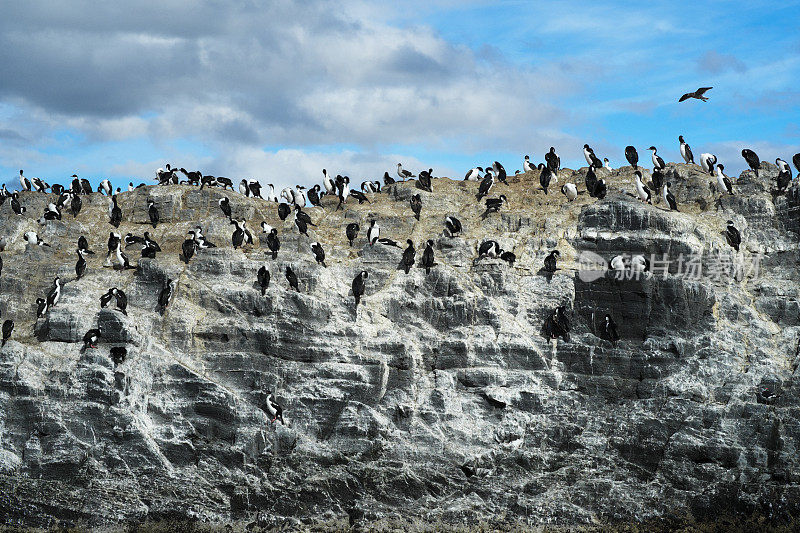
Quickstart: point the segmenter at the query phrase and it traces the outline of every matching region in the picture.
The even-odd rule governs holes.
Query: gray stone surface
[[[571,204],[557,192],[564,180],[574,180],[582,192],[585,170],[562,170],[550,196],[538,190],[538,175],[520,174],[492,191],[509,195],[510,206],[484,220],[474,198],[477,183],[437,179],[430,194],[405,182],[337,212],[335,198],[307,211],[318,225],[308,233],[325,246],[328,268],[319,266],[291,220],[279,221],[275,206],[233,193],[180,186],[150,187],[118,195],[123,214],[121,233],[150,231],[165,251],[154,260],[139,259],[135,247],[128,250],[136,269],[123,272],[104,267],[108,200],[97,194],[86,197],[79,217],[37,224],[47,196],[22,193],[28,216],[18,217],[0,205],[0,237],[8,241],[0,283],[0,313],[17,321],[14,336],[0,352],[0,512],[5,524],[52,525],[61,521],[95,526],[177,517],[209,521],[256,520],[265,526],[335,518],[414,518],[449,522],[506,520],[531,523],[582,523],[728,511],[796,514],[800,510],[799,339],[799,197],[796,185],[786,196],[773,196],[774,170],[766,162],[760,178],[747,171],[733,184],[738,195],[721,197],[707,186],[712,178],[693,166],[670,163],[667,174],[682,211],[675,213],[633,199],[631,168],[599,172],[609,183],[609,196],[600,202],[583,193]],[[743,258],[764,254],[758,276],[682,278],[676,271],[630,280],[582,281],[577,274],[579,253],[590,250],[609,260],[617,253],[733,255],[722,233],[729,218],[741,229]],[[434,239],[437,264],[429,275],[415,266],[407,276],[397,269],[402,250],[365,243],[370,218],[378,219],[383,234],[402,243],[412,237],[421,256],[424,240]],[[222,195],[230,196],[233,210],[257,233],[263,220],[278,228],[282,246],[274,261],[263,243],[233,251],[230,225],[216,205]],[[543,320],[560,304],[574,314],[570,342],[542,337]],[[199,224],[220,248],[200,251],[187,266],[177,258],[186,231]],[[35,298],[44,296],[55,274],[66,280],[62,301],[43,319],[35,321]],[[495,259],[477,259],[477,246],[490,237],[518,256],[514,267]],[[75,241],[84,233],[95,251],[83,280],[74,280]],[[128,293],[128,317],[99,306],[99,297],[114,285]],[[622,339],[615,347],[597,337],[599,324],[607,311],[615,316]],[[271,390],[283,406],[286,425],[271,423],[260,407]],[[176,295],[163,317],[157,311],[157,296],[167,277],[178,280]],[[356,311],[349,284],[362,268],[371,272],[362,304]],[[561,252],[560,270],[549,280],[539,272],[545,255],[556,246]],[[99,324],[106,333],[97,348],[81,351],[82,334]],[[442,231],[446,215],[461,217],[465,235],[450,240]],[[27,249],[21,235],[34,229],[54,247]],[[255,282],[258,267],[266,264],[273,279],[263,298]],[[154,198],[163,222],[155,230],[147,224],[147,198]],[[357,220],[362,230],[351,249],[345,240],[344,225]],[[418,192],[423,200],[422,221],[415,222],[407,200]],[[288,264],[298,273],[300,292],[290,291],[283,273]],[[127,360],[115,368],[108,350],[125,344]],[[768,386],[778,399],[766,402],[756,392]]]

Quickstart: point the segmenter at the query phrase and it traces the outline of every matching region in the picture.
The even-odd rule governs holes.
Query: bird
[[[17,215],[21,215],[25,213],[27,209],[26,207],[21,205],[19,201],[19,193],[15,191],[11,196],[10,205],[13,212]]]
[[[710,174],[713,174],[714,170],[714,166],[717,162],[717,158],[715,155],[708,153],[701,153],[701,166],[704,170]]]
[[[361,271],[354,279],[352,283],[352,290],[354,297],[356,310],[365,291],[365,283],[368,276],[368,271]]]
[[[201,226],[197,225],[195,229],[194,234],[194,239],[196,243],[198,249],[216,248],[215,244],[207,239],[204,234]],[[145,232],[145,242],[155,242],[150,240],[147,232]],[[157,243],[155,246],[158,247]]]
[[[325,186],[327,195],[336,195],[336,188],[333,180],[328,173],[327,169],[322,169],[323,177],[323,185]]]
[[[380,226],[377,225],[376,220],[372,219],[370,222],[370,226],[367,231],[367,238],[371,246],[378,240],[380,236]]]
[[[2,327],[2,340],[0,343],[0,347],[4,347],[8,340],[9,340],[14,329],[14,320],[8,319],[3,322]]]
[[[394,184],[395,180],[390,176],[388,172],[385,172],[383,177],[384,185],[384,186],[388,186]]]
[[[547,319],[546,319],[542,329],[548,339],[556,339],[561,336],[565,342],[569,342],[569,332],[571,328],[566,312],[566,308],[563,306],[559,306],[551,312]]]
[[[133,268],[130,264],[129,259],[126,254],[122,250],[121,245],[121,241],[118,240],[116,250],[115,256],[117,263],[117,265],[113,267],[118,270],[124,270]]]
[[[760,168],[760,160],[756,153],[753,150],[745,148],[746,149],[742,149],[741,154],[749,166],[755,173],[756,177],[758,177],[758,172]]]
[[[269,285],[270,279],[270,274],[266,267],[267,266],[262,265],[257,272],[257,281],[260,288],[262,296],[264,296]]]
[[[428,192],[432,192],[432,177],[428,171],[424,171],[419,172],[419,178],[418,176],[417,186],[423,190]]]
[[[270,232],[267,236],[266,242],[268,247],[272,253],[272,260],[277,259],[277,255],[280,248],[280,242],[278,238],[278,233],[276,228],[272,228]]]
[[[507,262],[511,266],[513,266],[516,260],[516,255],[512,252],[508,251],[504,251],[499,255],[500,259]]]
[[[577,188],[575,184],[571,183],[565,183],[561,188],[561,192],[565,195],[570,202],[576,199],[578,194]]]
[[[549,254],[544,261],[544,270],[547,272],[552,273],[557,270],[557,260],[560,256],[560,252],[557,250],[552,250]]]
[[[413,174],[409,171],[402,168],[402,164],[401,163],[397,163],[397,173],[401,180],[405,181],[406,179],[415,177],[417,176]]]
[[[324,250],[322,246],[319,242],[315,242],[310,245],[311,250],[315,258],[316,262],[326,268],[328,267],[325,263],[325,254]]]
[[[778,191],[785,191],[792,180],[792,176],[791,169],[787,162],[777,157],[775,163],[778,168],[779,172],[777,178],[777,185]]]
[[[272,393],[270,392],[265,403],[261,407],[263,411],[271,416],[270,423],[274,423],[278,419],[284,426],[285,424],[283,417],[283,409],[275,400]]]
[[[503,251],[500,247],[498,242],[493,240],[488,240],[483,242],[482,242],[478,249],[479,258],[486,257],[497,257],[501,255]]]
[[[88,330],[83,337],[83,346],[82,350],[85,350],[89,348],[96,348],[96,344],[101,337],[101,330],[100,327]]]
[[[714,87],[700,87],[696,91],[683,94],[679,99],[679,102],[682,102],[690,98],[693,98],[701,100],[705,102],[709,99],[703,95],[704,93],[712,89]]]
[[[76,262],[75,269],[76,274],[78,281],[84,275],[86,268],[87,263],[84,257],[84,250],[77,248],[78,261]]]
[[[426,248],[423,252],[422,259],[422,266],[426,269],[426,274],[430,274],[430,269],[435,265],[433,245],[434,244],[433,240],[428,240],[426,244]]]
[[[657,155],[657,150],[655,146],[650,146],[652,147],[647,148],[652,151],[651,155],[653,164],[654,165],[654,169],[663,170],[665,169],[665,162],[661,157]]]
[[[239,188],[239,193],[245,196],[249,197],[250,195],[250,191],[249,187],[248,182],[246,179],[242,179],[239,185],[238,190]]]
[[[60,300],[62,289],[61,281],[59,276],[56,276],[53,281],[53,284],[47,296],[47,304],[48,308],[51,308],[58,304]]]
[[[273,203],[277,203],[278,199],[275,192],[275,188],[273,184],[269,183],[271,184],[268,184],[269,189],[266,200],[269,202]]]
[[[723,173],[724,165],[718,164],[715,170],[716,178],[717,178],[716,182],[719,192],[723,193],[727,192],[732,195],[733,193],[731,180]]]
[[[529,155],[525,155],[523,161],[523,172],[530,172],[532,171],[536,168],[531,164]]]
[[[485,201],[486,209],[484,216],[489,213],[494,212],[498,212],[504,203],[507,203],[507,197],[501,194],[498,198],[490,198]]]
[[[492,167],[496,175],[496,179],[500,182],[506,184],[504,185],[509,185],[506,180],[507,174],[505,169],[502,164],[495,160]]]
[[[554,147],[551,146],[549,152],[545,155],[545,159],[547,167],[553,174],[556,174],[560,168],[560,158],[557,154]]]
[[[319,184],[315,184],[308,192],[307,196],[310,204],[316,207],[322,207],[319,193],[320,193],[321,188]]]
[[[121,222],[122,216],[122,212],[117,202],[117,196],[113,194],[112,199],[112,204],[109,211],[110,218],[110,222],[114,227],[118,228]]]
[[[604,321],[600,329],[600,338],[611,342],[614,347],[617,342],[620,338],[617,332],[617,326],[616,324],[609,314],[605,314]]]
[[[36,300],[37,306],[37,310],[36,314],[37,318],[43,318],[47,313],[49,309],[46,299],[42,298],[37,298]]]
[[[651,175],[651,179],[653,187],[655,192],[658,192],[662,187],[664,183],[664,175],[662,171],[658,169],[654,169]]]
[[[680,134],[678,138],[680,145],[680,153],[686,164],[690,163],[694,164],[693,154],[689,145],[684,141],[684,137]]]
[[[107,197],[112,195],[112,187],[110,182],[108,179],[104,179],[99,183],[98,188],[98,192],[104,193]]]
[[[109,237],[107,243],[107,256],[105,261],[104,266],[111,266],[111,258],[113,254],[115,254],[118,245],[122,237],[117,233],[113,231],[109,233]]]
[[[297,275],[295,273],[292,269],[288,264],[285,271],[285,276],[291,288],[299,292]]]
[[[29,245],[50,247],[50,245],[41,239],[36,232],[32,231],[27,231],[29,232],[24,233],[23,238]]]
[[[408,238],[407,242],[408,246],[403,252],[401,262],[401,266],[407,275],[408,274],[415,261],[416,251],[412,240]]]
[[[464,181],[479,180],[484,170],[482,167],[474,167],[467,172],[464,178]]]
[[[278,215],[281,221],[285,221],[291,212],[290,206],[286,202],[281,202],[278,206]]]
[[[636,170],[634,174],[635,182],[635,186],[638,198],[643,202],[650,204],[652,204],[651,197],[651,193],[649,189],[643,184],[642,179],[642,175],[640,171]]]
[[[615,170],[611,167],[610,162],[608,158],[604,158],[603,161],[604,163],[603,167],[610,171],[611,171]]]
[[[639,160],[637,151],[636,151],[635,147],[629,145],[625,149],[625,155],[626,159],[633,168],[634,170],[638,169],[638,160]]]
[[[190,231],[186,234],[190,236],[184,240],[181,246],[182,256],[183,261],[188,265],[189,262],[195,253],[197,249],[197,245],[194,236],[194,231]],[[236,248],[236,244],[234,242],[234,248]]]
[[[70,208],[70,212],[73,216],[75,219],[80,212],[82,207],[82,201],[80,197],[77,193],[71,193]]]
[[[492,174],[487,174],[480,183],[476,197],[477,200],[479,201],[488,194],[494,184],[494,178]]]
[[[392,246],[397,248],[401,248],[401,247],[398,242],[393,240],[389,238],[379,238],[378,240],[377,238],[377,243],[382,244],[386,246]]]
[[[31,183],[30,180],[23,175],[23,170],[19,170],[19,179],[22,191],[31,191],[32,189]]]
[[[736,252],[739,252],[741,241],[741,236],[739,230],[735,226],[732,220],[728,220],[725,235],[726,235],[726,239],[729,245],[734,248]]]
[[[154,202],[151,198],[148,202],[148,213],[150,221],[155,229],[159,221],[159,214],[158,210],[155,206]]]
[[[600,168],[604,165],[595,154],[592,148],[588,144],[584,144],[583,150],[584,156],[587,162],[590,167]]]
[[[100,302],[101,308],[105,308],[110,302],[114,297],[114,292],[116,289],[116,287],[113,287],[100,297]]]
[[[223,213],[226,217],[231,218],[231,209],[228,197],[223,197],[218,201],[218,205],[219,205]]]
[[[445,229],[448,236],[452,238],[463,231],[462,223],[459,219],[453,216],[447,216],[445,220]]]
[[[539,179],[541,187],[546,195],[548,194],[548,188],[553,177],[554,173],[549,166],[542,168]]]
[[[168,278],[164,286],[161,290],[159,294],[158,300],[159,312],[163,315],[167,307],[171,301],[174,295],[176,286],[176,281]]]
[[[793,163],[799,175],[800,175],[800,153],[798,153],[793,156]]]
[[[351,223],[346,226],[345,231],[346,237],[349,241],[349,245],[352,247],[355,239],[357,238],[360,227],[358,223]]]
[[[127,316],[127,306],[128,302],[127,295],[121,290],[116,288],[112,288],[112,293],[116,300],[116,307],[123,315]]]
[[[110,348],[110,355],[114,363],[115,367],[123,363],[127,356],[127,348],[123,346],[119,346]]]
[[[359,204],[363,204],[364,202],[371,203],[369,199],[363,192],[356,190],[350,190],[350,191],[349,195],[358,200]]]
[[[411,196],[410,203],[411,208],[414,214],[414,216],[419,222],[422,206],[421,195],[416,194]]]
[[[678,210],[675,198],[673,194],[669,190],[671,183],[667,182],[663,190],[663,197],[664,201],[668,204],[670,210],[678,211]]]

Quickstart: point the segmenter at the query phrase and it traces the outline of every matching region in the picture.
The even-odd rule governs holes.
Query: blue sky
[[[400,161],[412,169],[433,167],[437,174],[462,176],[468,168],[498,159],[513,173],[526,153],[538,162],[552,144],[567,166],[583,166],[582,145],[587,141],[599,155],[621,166],[625,144],[636,145],[642,156],[652,143],[667,160],[678,160],[677,135],[683,134],[696,153],[714,152],[731,175],[745,166],[738,152],[746,145],[770,162],[800,152],[800,2],[647,2],[420,2],[243,2],[131,1],[123,7],[76,1],[29,2],[5,8],[0,33],[0,180],[16,186],[18,170],[59,183],[74,173],[93,179],[110,176],[116,185],[147,181],[167,162],[215,175],[255,178],[278,185],[319,181],[323,167],[356,179],[377,178]],[[681,94],[705,85],[714,86],[708,102],[676,102]]]

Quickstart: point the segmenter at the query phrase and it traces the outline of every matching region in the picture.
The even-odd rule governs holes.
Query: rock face
[[[520,174],[491,192],[509,196],[509,205],[483,218],[483,206],[475,203],[477,183],[436,179],[430,194],[403,182],[337,212],[335,199],[324,198],[324,208],[306,208],[317,226],[300,236],[291,217],[281,223],[275,205],[228,192],[183,186],[149,187],[118,195],[124,218],[119,233],[149,231],[164,251],[154,259],[140,259],[137,247],[127,249],[135,270],[117,271],[104,266],[110,201],[97,193],[85,198],[83,212],[41,225],[36,222],[49,197],[23,192],[24,217],[0,205],[0,237],[6,241],[0,278],[0,312],[17,323],[13,336],[0,351],[0,512],[5,524],[45,526],[62,522],[99,526],[128,521],[186,518],[215,522],[256,519],[265,526],[297,521],[404,519],[576,523],[735,512],[788,516],[800,511],[800,393],[798,381],[800,339],[800,197],[796,184],[787,195],[773,195],[775,169],[765,162],[759,179],[747,171],[735,182],[736,195],[721,197],[707,186],[713,180],[692,165],[669,165],[667,175],[681,212],[642,204],[632,197],[632,170],[598,171],[609,184],[609,195],[600,202],[583,193],[572,203],[556,192],[569,179],[583,191],[584,171],[563,170],[548,197],[538,187],[538,173]],[[621,253],[672,259],[668,266],[651,263],[652,275],[583,279],[579,258],[590,251],[608,260]],[[434,241],[436,265],[428,275],[416,265],[408,275],[397,269],[403,250],[365,242],[370,219],[377,219],[384,237],[415,242],[420,260],[426,239]],[[281,250],[272,261],[264,237],[236,251],[230,244],[233,228],[216,203],[228,195],[235,215],[257,229],[262,220],[279,229]],[[564,305],[573,320],[569,341],[544,338],[541,325],[558,305]],[[199,251],[187,265],[179,260],[180,242],[199,224],[217,248]],[[44,296],[56,274],[65,281],[62,301],[37,322],[35,299]],[[477,246],[490,238],[518,257],[513,266],[499,259],[477,259]],[[84,278],[75,281],[75,241],[83,233],[94,251]],[[113,286],[127,292],[128,316],[99,305],[99,297]],[[349,286],[361,269],[370,272],[361,306],[356,309]],[[284,409],[285,424],[273,422],[261,408],[270,390]],[[621,340],[615,345],[598,337],[605,313],[615,318]],[[162,317],[157,298],[167,279],[177,280],[177,292]],[[743,232],[739,256],[724,241],[728,218]],[[541,271],[544,257],[555,247],[561,251],[558,271],[550,278]],[[442,232],[447,215],[459,216],[464,234],[451,239]],[[97,347],[81,350],[83,333],[99,325],[104,334]],[[703,272],[690,277],[676,261],[702,255]],[[21,235],[33,229],[53,247],[26,247]],[[153,198],[163,221],[156,229],[148,226],[147,199]],[[264,297],[256,283],[256,271],[266,264],[272,279]],[[314,240],[324,244],[327,268],[317,264],[308,246]],[[353,221],[362,227],[353,247],[348,246],[343,227]],[[414,220],[408,200],[419,192],[423,203],[421,221]],[[299,291],[290,290],[283,274],[288,265],[299,275]],[[116,366],[109,355],[114,346],[127,346],[127,359]],[[760,269],[733,273],[722,268],[736,260]]]

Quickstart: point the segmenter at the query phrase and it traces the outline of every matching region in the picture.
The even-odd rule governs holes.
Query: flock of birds
[[[299,233],[308,237],[308,226],[315,226],[305,207],[322,207],[321,199],[326,196],[338,197],[337,211],[351,198],[361,203],[370,202],[368,194],[377,194],[397,181],[385,171],[382,181],[362,181],[360,190],[351,188],[349,176],[332,176],[323,168],[322,185],[286,187],[277,194],[272,183],[265,188],[256,180],[241,179],[238,193],[276,204],[279,218],[284,221],[292,214]],[[39,222],[62,219],[64,210],[76,218],[82,209],[82,197],[94,192],[89,181],[73,175],[69,189],[57,184],[51,186],[39,178],[28,179],[20,169],[19,179],[22,190],[57,195],[47,206]],[[654,146],[649,147],[653,164],[652,191],[643,181],[636,149],[628,145],[623,153],[634,170],[634,193],[641,201],[650,203],[659,190],[670,211],[678,209],[669,181],[664,183],[666,165]],[[105,265],[120,270],[134,269],[124,249],[140,245],[142,258],[154,258],[163,250],[146,230],[141,237],[128,232],[124,237],[113,230],[109,232]],[[476,201],[484,200],[485,209],[482,219],[501,210],[508,200],[506,196],[488,197],[498,183],[508,185],[506,169],[496,161],[485,167],[474,167],[465,174],[464,181],[478,181]],[[156,179],[161,186],[182,184],[235,190],[233,180],[168,166],[156,172]],[[405,249],[393,239],[383,236],[376,220],[371,218],[366,234],[369,246],[382,245],[403,249],[399,268],[408,274],[418,260],[413,240],[407,239]],[[562,161],[552,146],[544,157],[544,162],[534,166],[526,154],[523,160],[523,172],[538,172],[541,189],[547,194],[551,185],[557,183]],[[595,173],[601,167],[612,170],[608,158],[600,160],[586,143],[583,150],[588,167],[585,179],[586,190],[591,197],[604,198],[608,189],[606,181]],[[254,238],[246,220],[233,217],[229,198],[225,196],[218,201],[219,209],[234,227],[230,240],[234,249],[253,243]],[[562,305],[553,310],[543,324],[542,331],[547,338],[569,340],[570,323],[567,308]],[[723,172],[724,168],[713,154],[702,153],[699,166],[716,178],[716,187],[722,194],[734,194],[732,182]],[[180,259],[188,264],[199,250],[217,247],[205,237],[202,226],[197,226],[181,244]],[[45,297],[37,299],[36,318],[43,318],[61,299],[63,284],[57,275]],[[109,180],[103,179],[96,190],[111,198],[108,213],[110,225],[117,230],[122,220],[122,210]],[[400,181],[415,179],[417,189],[433,192],[433,168],[414,174],[398,163],[396,173]],[[516,259],[515,253],[502,249],[496,240],[486,240],[478,246],[478,257],[499,258],[513,266]],[[94,255],[85,236],[81,235],[77,241],[76,282],[86,274],[88,256]],[[115,310],[127,315],[128,297],[114,286],[99,299],[103,309],[113,301]],[[612,270],[646,271],[650,264],[644,256],[635,256],[628,262],[620,256],[611,261]],[[272,258],[276,259],[281,248],[277,229],[262,221],[261,229]],[[4,183],[0,192],[0,206],[8,200],[13,213],[21,216],[26,212],[18,191],[9,192]],[[599,329],[599,337],[614,344],[620,339],[614,319],[607,314]],[[361,270],[351,283],[356,312],[366,290],[367,270]],[[158,295],[158,311],[163,315],[176,290],[176,280],[168,279]],[[792,181],[792,171],[785,161],[778,159],[777,191],[784,192]],[[435,265],[434,241],[427,239],[419,264],[428,274]],[[550,279],[558,269],[559,250],[552,250],[545,258],[541,272]],[[463,232],[463,225],[456,216],[447,216],[443,222],[446,235],[453,239]],[[270,392],[262,409],[275,420],[283,422],[282,409]],[[265,264],[256,271],[256,281],[262,295],[266,294],[272,276]],[[726,241],[738,252],[742,237],[731,220],[727,222]],[[85,332],[82,350],[95,347],[103,333],[99,327]],[[314,241],[308,246],[318,264],[325,268],[325,250],[320,242]],[[757,176],[761,165],[757,154],[745,148],[741,154]],[[343,232],[351,247],[361,230],[357,222],[346,224]],[[679,136],[680,154],[687,164],[695,164],[692,148]],[[159,210],[151,198],[146,211],[151,224],[155,229],[160,221]],[[288,264],[283,272],[290,288],[299,292],[298,276]],[[569,202],[575,200],[579,194],[575,183],[564,183],[560,190]],[[423,204],[419,193],[411,196],[410,205],[415,218],[419,220]],[[10,339],[15,321],[8,319],[2,323],[2,347]],[[115,364],[122,364],[127,354],[126,347],[113,347],[110,354]],[[28,245],[49,246],[32,230],[23,235]],[[800,153],[793,156],[793,163],[800,174],[800,157]],[[145,186],[129,183],[129,190]],[[0,254],[0,276],[2,272],[2,258]],[[702,98],[702,89],[697,96],[684,96]],[[0,251],[6,246],[0,241]]]

